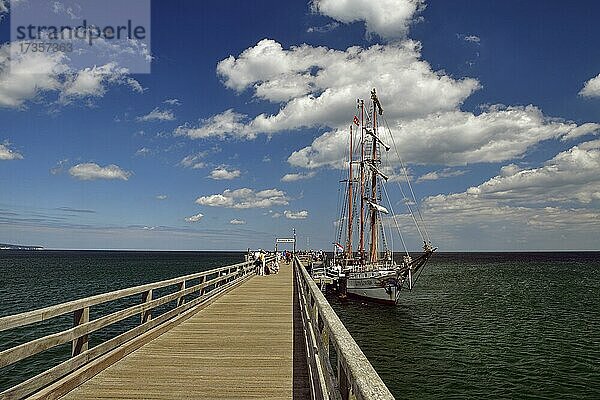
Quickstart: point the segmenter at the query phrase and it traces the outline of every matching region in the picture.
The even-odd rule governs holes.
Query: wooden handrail
[[[74,327],[55,333],[0,351],[0,368],[7,366],[54,347],[73,341],[72,357],[60,364],[0,393],[0,399],[18,399],[29,395],[97,358],[126,345],[139,336],[148,335],[166,324],[176,320],[178,315],[187,314],[195,307],[205,304],[222,293],[241,283],[256,272],[252,261],[216,268],[211,270],[97,295],[6,317],[0,318],[0,331],[16,328],[62,315],[70,312],[74,312]],[[141,324],[92,348],[88,349],[88,335],[98,330],[123,320],[137,314],[142,315]],[[142,303],[111,313],[90,321],[89,316],[89,307],[135,295],[142,293]],[[176,284],[178,291],[153,299],[152,290],[168,287]],[[175,308],[153,318],[151,311],[159,306],[176,301]],[[200,296],[185,302],[184,297],[200,291]],[[186,281],[200,278],[200,282],[192,286],[186,286]],[[273,258],[267,258],[269,263]]]
[[[379,399],[384,400],[393,400],[394,397],[345,327],[322,293],[306,271],[299,258],[295,257],[294,262],[295,274],[302,311],[306,314],[309,321],[304,321],[305,327],[305,333],[310,335],[307,339],[312,339],[314,348],[307,349],[309,366],[312,364],[316,372],[312,376],[316,379],[325,381],[313,382],[313,389],[325,388],[327,392],[315,398],[338,399],[346,400],[353,397],[359,400]],[[333,372],[329,357],[329,347],[330,343],[337,353],[337,377]]]
[[[0,318],[0,331],[11,329],[37,322],[44,321],[73,311],[130,296],[180,283],[184,281],[192,280],[233,268],[250,265],[252,261],[245,262],[236,264],[198,273],[191,274],[175,278],[114,291],[71,301],[30,311]]]
[[[180,292],[177,292],[112,313],[96,319],[90,322],[86,322],[69,329],[37,339],[19,345],[0,352],[0,368],[11,364],[56,346],[69,342],[127,318],[150,310],[177,299],[179,297],[193,293],[206,287],[237,275],[237,270],[235,273],[231,273],[191,287]]]

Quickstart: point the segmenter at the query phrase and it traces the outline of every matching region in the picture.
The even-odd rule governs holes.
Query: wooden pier
[[[317,287],[305,271],[301,260],[295,258],[293,265],[282,264],[278,275],[256,276],[252,263],[248,262],[183,277],[113,292],[21,314],[0,318],[0,331],[24,326],[70,312],[74,314],[74,328],[46,336],[0,352],[0,368],[22,360],[59,344],[72,341],[73,353],[70,359],[0,394],[0,399],[41,398],[88,399],[170,399],[187,398],[246,399],[393,399],[392,395],[337,317]],[[140,313],[140,325],[95,347],[88,348],[88,336],[100,328],[135,314]],[[141,293],[142,303],[89,321],[90,306]],[[154,299],[151,291],[174,285],[176,292]],[[153,316],[152,309],[169,302],[175,303],[172,310]],[[330,351],[337,353],[333,365]]]
[[[283,265],[279,274],[256,277],[227,293],[185,321],[100,373],[66,395],[65,399],[81,400],[102,398],[123,399],[160,399],[193,397],[198,398],[251,399],[291,399],[293,391],[293,323],[292,319],[293,273],[291,265]]]

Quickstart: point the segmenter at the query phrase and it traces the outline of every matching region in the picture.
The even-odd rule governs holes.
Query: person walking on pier
[[[275,258],[272,262],[272,268],[271,266],[272,273],[277,274],[279,271],[280,266],[280,262],[281,258],[282,258],[281,253],[276,252],[275,254]]]
[[[256,269],[256,273],[257,275],[261,275],[261,270],[262,264],[261,257],[261,253],[260,249],[254,253],[254,264]]]
[[[266,259],[266,253],[262,250],[261,249],[260,254],[261,266],[260,275],[265,275]]]

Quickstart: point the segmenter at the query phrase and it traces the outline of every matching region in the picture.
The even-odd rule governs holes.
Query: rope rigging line
[[[406,206],[418,232],[420,236],[424,242],[425,238],[421,230],[421,228],[418,222],[410,205],[410,199],[407,197],[405,192],[402,186],[399,181],[396,181],[398,187],[403,197],[404,202]],[[393,168],[391,165],[387,156],[386,157],[386,161],[388,161],[388,165],[392,170],[393,172]]]
[[[382,213],[378,211],[379,216],[378,221],[379,227],[381,232],[383,249],[386,251],[388,250],[387,242],[386,237],[385,231],[383,223],[383,217]],[[378,184],[378,191],[380,194],[378,201],[381,202],[381,196],[382,188],[381,190],[382,185],[381,181],[378,181],[377,186]]]
[[[346,189],[344,192],[344,198],[341,215],[340,218],[339,231],[338,235],[337,242],[341,244],[343,234],[345,230],[346,225],[348,222],[346,217],[345,216],[347,208],[348,192]]]
[[[409,255],[409,253],[404,239],[397,220],[396,218],[396,214],[394,213],[392,204],[389,198],[389,196],[385,187],[385,185],[383,185],[383,190],[388,201],[390,207],[390,211],[392,215],[392,219],[393,219],[401,241],[406,255]]]
[[[413,199],[414,200],[416,209],[428,242],[431,243],[431,240],[427,228],[426,230],[426,225],[419,207],[411,184],[408,175],[406,167],[400,155],[390,128],[386,118],[383,117],[384,122],[387,129],[393,145],[394,149],[399,160],[403,171]]]
[[[415,216],[410,204],[411,200],[407,197],[404,191],[404,190],[400,184],[400,182],[396,182],[403,196],[403,198],[404,202],[415,225],[420,236],[424,242],[425,238],[421,229],[419,222]],[[416,206],[416,201],[415,204]]]
[[[394,216],[393,212],[393,208],[391,202],[391,200],[388,195],[386,189],[385,182],[382,182],[382,191],[384,194],[388,204],[391,215],[392,213],[392,217]],[[393,255],[395,247],[394,240],[394,236],[393,227],[390,223],[388,226],[391,245],[391,249],[392,259],[393,261]]]
[[[348,191],[346,186],[344,192],[343,201],[341,207],[339,230],[337,239],[337,243],[341,244],[345,247],[346,243],[341,243],[342,241],[343,233],[348,222],[346,216],[347,207],[348,203]],[[349,161],[349,153],[344,161]],[[343,172],[339,174],[343,177]],[[340,182],[343,182],[343,179],[340,179]]]
[[[343,219],[343,212],[341,204],[342,198],[342,192],[340,188],[338,188],[338,203],[337,207],[338,213],[338,219],[334,221],[334,224],[336,242],[340,243],[339,242],[340,240],[339,238],[341,233],[340,229],[343,229],[339,226],[342,225]]]
[[[344,211],[342,208],[342,198],[346,196],[347,194],[345,190],[342,196],[342,191],[340,187],[338,187],[338,194],[337,205],[336,209],[338,212],[339,219],[336,221],[340,223],[336,227],[335,220],[334,223],[334,228],[335,236],[337,239],[338,244],[341,239],[341,233],[343,229],[343,223]],[[340,170],[338,182],[343,180],[344,172],[343,170]]]
[[[342,196],[338,196],[338,210],[340,210],[339,217],[339,224],[337,238],[337,242],[343,245],[345,247],[347,243],[347,239],[343,244],[341,242],[347,227],[350,222],[346,215],[348,208],[348,185],[345,185],[343,199],[340,206],[340,200]],[[350,179],[349,171],[347,171],[346,180],[343,179],[345,174],[344,170],[340,170],[340,177],[339,181],[349,183]],[[350,150],[346,150],[345,163],[350,163]],[[352,220],[355,220],[356,207],[352,207]],[[358,144],[355,144],[351,150],[354,155],[358,148]],[[352,204],[355,204],[356,195],[356,191],[353,191],[352,200]],[[352,132],[352,138],[353,140],[356,132]],[[339,192],[342,189],[338,189]]]

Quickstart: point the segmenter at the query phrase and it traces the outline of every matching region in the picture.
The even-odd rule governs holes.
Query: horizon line
[[[41,246],[36,246],[42,248],[38,249],[0,249],[0,251],[30,251],[34,252],[39,251],[109,251],[148,252],[246,252],[248,249],[253,250],[258,250],[258,248],[247,248],[244,250],[234,250],[212,249],[208,250],[204,249],[150,249],[124,248],[48,248]],[[443,253],[528,253],[532,252],[545,253],[576,252],[600,252],[600,249],[572,249],[550,250],[545,249],[511,250],[459,250],[437,251],[438,254]],[[323,249],[308,249],[312,251],[320,251]],[[297,249],[297,251],[306,251],[306,249]],[[392,253],[403,253],[403,251],[396,251]],[[409,251],[412,252],[419,252],[419,250]],[[288,250],[292,249],[284,249],[278,251]],[[328,253],[332,251],[323,250]],[[24,246],[27,247],[37,247],[35,246]]]

